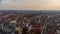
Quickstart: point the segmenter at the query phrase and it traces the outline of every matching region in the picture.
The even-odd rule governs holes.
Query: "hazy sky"
[[[39,10],[44,9],[42,10],[49,9],[60,9],[60,0],[2,0],[0,3],[0,9],[13,9],[22,10],[20,9],[25,10]]]

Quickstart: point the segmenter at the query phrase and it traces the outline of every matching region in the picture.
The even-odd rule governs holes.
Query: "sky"
[[[60,8],[60,0],[4,0],[0,1],[0,10],[56,10],[54,9],[59,10]]]

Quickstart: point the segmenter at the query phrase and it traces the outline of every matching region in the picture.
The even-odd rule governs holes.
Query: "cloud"
[[[60,9],[60,1],[59,3],[60,0],[20,0],[14,1],[10,0],[6,1],[8,0],[4,1],[3,0],[1,4],[0,5],[0,9],[20,9],[18,10],[23,9],[23,10],[36,9],[37,11],[37,9],[41,10],[39,9]]]

